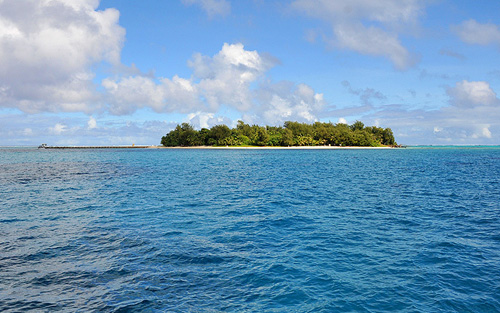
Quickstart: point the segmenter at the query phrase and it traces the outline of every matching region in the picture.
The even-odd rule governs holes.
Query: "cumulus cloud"
[[[408,109],[401,105],[394,105],[381,107],[364,115],[362,119],[367,125],[377,121],[386,127],[391,127],[399,143],[407,144],[497,144],[500,137],[500,101],[488,82],[482,81],[470,82],[465,80],[458,82],[452,87],[446,89],[449,99],[449,105],[436,109],[429,110],[419,109]]]
[[[231,10],[231,6],[229,2],[225,0],[182,0],[183,5],[197,5],[201,7],[207,14],[210,19],[218,15],[225,16],[229,14]]]
[[[338,119],[337,123],[340,124],[348,124],[347,120],[344,118],[342,117]]]
[[[198,112],[187,114],[187,122],[196,128],[200,129],[203,128],[210,128],[216,125],[224,124],[225,125],[231,125],[233,121],[228,118],[223,116],[219,116],[213,113],[202,112],[198,111]]]
[[[0,69],[0,107],[15,107],[30,113],[45,111],[57,112],[62,111],[72,112],[77,111],[90,112],[96,109],[97,95],[92,80],[94,76],[90,66],[103,62],[115,65],[120,64],[120,54],[126,30],[118,25],[119,13],[116,9],[107,9],[103,11],[96,11],[99,1],[95,0],[72,0],[32,1],[2,0],[0,4],[0,58],[2,62]]]
[[[222,105],[227,105],[243,111],[248,110],[252,107],[252,101],[251,84],[263,76],[266,71],[275,64],[271,58],[262,57],[258,52],[245,50],[243,44],[237,44],[224,44],[220,52],[212,57],[205,56],[198,53],[187,63],[193,70],[193,78],[186,79],[175,76],[171,79],[165,78],[156,79],[140,76],[123,77],[116,79],[110,78],[103,80],[102,85],[110,96],[109,101],[112,105],[110,109],[113,114],[128,114],[142,107],[150,107],[157,112],[174,112],[187,113],[201,111],[215,112]]]
[[[335,47],[356,51],[363,54],[386,57],[391,60],[397,69],[404,70],[412,66],[417,62],[418,58],[409,52],[401,43],[398,37],[400,30],[405,27],[411,27],[416,24],[418,18],[421,14],[423,7],[422,1],[416,0],[386,0],[382,1],[360,0],[343,0],[339,1],[319,0],[295,0],[292,4],[293,8],[310,16],[324,20],[332,27],[332,38],[329,43]]]
[[[498,25],[490,23],[484,24],[479,23],[472,19],[465,21],[459,25],[452,26],[452,30],[458,35],[460,39],[466,43],[471,44],[486,45],[491,44],[495,44],[500,45],[500,29]]]
[[[242,44],[224,44],[221,50],[213,56],[194,54],[188,64],[193,73],[191,77],[156,77],[150,73],[144,75],[133,65],[127,69],[120,61],[120,55],[126,32],[118,23],[119,13],[116,9],[97,10],[100,0],[42,0],[34,1],[0,0],[0,58],[2,62],[0,69],[0,107],[13,107],[30,114],[45,112],[82,112],[88,114],[108,112],[115,115],[131,114],[139,109],[147,108],[159,113],[191,113],[216,114],[221,107],[227,107],[243,114],[268,121],[280,121],[286,117],[301,119],[307,121],[315,119],[318,106],[323,103],[322,96],[304,84],[283,83],[274,84],[266,81],[266,72],[278,63],[276,59],[256,51],[246,50]],[[183,0],[186,5],[201,5],[210,15],[225,14],[230,9],[229,2],[221,0]],[[95,75],[92,69],[104,63],[111,65],[115,71],[115,76],[102,79],[100,87],[94,83]],[[87,122],[87,130],[95,130],[98,126],[92,116]],[[53,134],[67,133],[68,129],[50,126]]]
[[[402,46],[396,35],[387,32],[377,27],[365,27],[361,23],[357,24],[338,25],[334,29],[338,47],[345,48],[369,55],[382,56],[389,58],[397,69],[405,70],[415,64],[417,60],[417,58],[409,53],[407,49]]]
[[[489,129],[490,125],[480,125],[477,130],[477,132],[473,133],[472,138],[488,138],[488,139],[492,138],[492,134],[490,130]]]
[[[110,105],[109,109],[112,114],[119,115],[131,114],[139,108],[148,107],[152,108],[156,112],[176,112],[187,113],[201,105],[198,96],[197,87],[193,85],[191,81],[175,76],[171,79],[161,77],[158,81],[153,78],[141,76],[129,76],[131,77],[111,78],[107,78],[102,81],[102,85],[106,90],[107,98]]]
[[[158,112],[196,113],[199,125],[207,125],[207,117],[214,118],[215,114],[222,106],[231,108],[259,123],[266,122],[274,124],[287,120],[314,121],[324,102],[322,94],[315,93],[312,88],[304,84],[296,84],[289,82],[282,82],[274,83],[266,81],[266,72],[278,62],[272,57],[260,54],[256,51],[247,51],[241,43],[233,44],[226,43],[218,53],[212,57],[195,54],[188,64],[193,71],[192,77],[186,79],[176,76],[172,79],[164,78],[157,79],[140,76],[110,78],[103,80],[102,84],[109,96],[110,110],[113,114],[128,114],[140,108],[148,107]]]
[[[263,76],[265,72],[275,65],[275,61],[271,58],[262,56],[256,51],[246,51],[241,43],[228,45],[230,44],[225,43],[220,51],[212,58],[196,54],[188,64],[194,70],[194,76],[200,80],[199,87],[205,98],[207,103],[211,109],[217,109],[220,104],[225,104],[244,111],[248,110],[252,107],[251,84]]]
[[[455,87],[451,87],[447,89],[447,93],[450,98],[450,103],[455,106],[462,107],[472,107],[486,105],[496,105],[500,104],[500,100],[498,99],[496,94],[491,88],[488,82],[480,81],[474,81],[470,82],[466,80],[456,83]]]
[[[297,85],[290,82],[283,82],[265,85],[258,91],[257,98],[260,105],[255,109],[255,117],[248,118],[258,123],[264,122],[267,124],[281,124],[286,121],[290,121],[313,122],[317,120],[317,116],[324,106],[325,102],[322,94],[315,93],[312,88],[304,84]]]
[[[49,132],[52,134],[57,135],[59,135],[68,130],[67,126],[59,123],[58,123],[54,125],[55,126],[49,128]]]
[[[93,129],[97,128],[97,122],[95,118],[91,116],[90,116],[88,121],[87,123],[88,129]]]

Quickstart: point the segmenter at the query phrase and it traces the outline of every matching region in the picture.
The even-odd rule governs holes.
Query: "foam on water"
[[[133,311],[208,312],[230,311],[279,312],[500,312],[500,149],[441,149],[351,150],[309,150],[305,151],[267,150],[72,150],[0,149],[0,312],[34,311],[121,312]]]

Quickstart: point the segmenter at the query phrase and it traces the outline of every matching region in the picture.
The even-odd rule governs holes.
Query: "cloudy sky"
[[[159,144],[160,138],[178,123],[188,122],[198,128],[224,123],[233,127],[239,118],[250,124],[281,125],[285,121],[349,123],[360,120],[366,124],[392,128],[398,142],[411,145],[420,144],[500,144],[500,1],[403,0],[142,0],[0,0],[0,145],[37,145],[43,142],[50,145]]]

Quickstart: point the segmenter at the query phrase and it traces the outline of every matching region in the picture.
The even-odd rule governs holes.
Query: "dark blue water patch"
[[[8,312],[30,311],[175,312],[333,312],[500,312],[500,236],[499,221],[500,149],[409,149],[377,151],[186,150],[130,151],[28,151],[1,151],[0,172],[0,310]]]
[[[113,163],[73,162],[65,162],[56,163],[45,162],[37,163],[14,163],[0,164],[0,181],[10,184],[17,184],[22,185],[42,183],[60,183],[70,181],[72,182],[82,180],[97,180],[112,179],[121,176],[127,176],[136,174],[138,169],[125,167],[121,165]],[[62,184],[59,188],[66,188]]]

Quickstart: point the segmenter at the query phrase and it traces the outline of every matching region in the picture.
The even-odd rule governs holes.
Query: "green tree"
[[[396,145],[396,143],[392,130],[389,128],[385,128],[382,134],[382,144],[387,145]]]
[[[226,143],[225,139],[231,136],[231,130],[228,126],[224,125],[214,125],[210,130],[210,137],[214,140],[216,145],[227,145],[224,143]]]
[[[199,139],[200,145],[209,145],[208,142],[208,141],[210,138],[210,130],[206,128],[202,128],[198,133],[198,137]]]
[[[247,124],[240,120],[238,120],[236,130],[238,133],[239,134],[244,135],[248,137],[250,137],[251,131],[251,126]]]
[[[352,129],[350,130],[354,131],[358,130],[362,130],[364,129],[364,125],[361,121],[357,121],[349,127]]]
[[[165,146],[189,146],[212,145],[225,145],[232,146],[247,145],[270,146],[314,146],[327,144],[340,146],[366,146],[397,145],[391,128],[382,128],[374,126],[365,127],[362,122],[357,121],[350,126],[341,123],[337,124],[317,122],[311,125],[309,124],[289,121],[285,122],[283,127],[269,126],[249,125],[239,120],[234,130],[225,125],[215,125],[211,129],[203,128],[198,132],[189,123],[182,123],[161,138],[161,143]]]
[[[312,126],[304,123],[294,122],[288,121],[284,123],[284,128],[289,129],[291,130],[294,136],[294,137],[301,136],[311,136],[313,135]]]
[[[289,129],[284,128],[282,131],[281,139],[281,143],[279,143],[283,146],[293,146],[294,144],[294,139],[292,131]]]
[[[253,143],[258,146],[266,146],[268,142],[269,138],[266,128],[262,127],[258,127],[257,131],[254,136]]]
[[[182,123],[181,125],[177,125],[175,129],[168,133],[166,136],[162,137],[161,143],[165,146],[189,146],[196,145],[197,141],[197,133],[191,125],[187,123]]]

